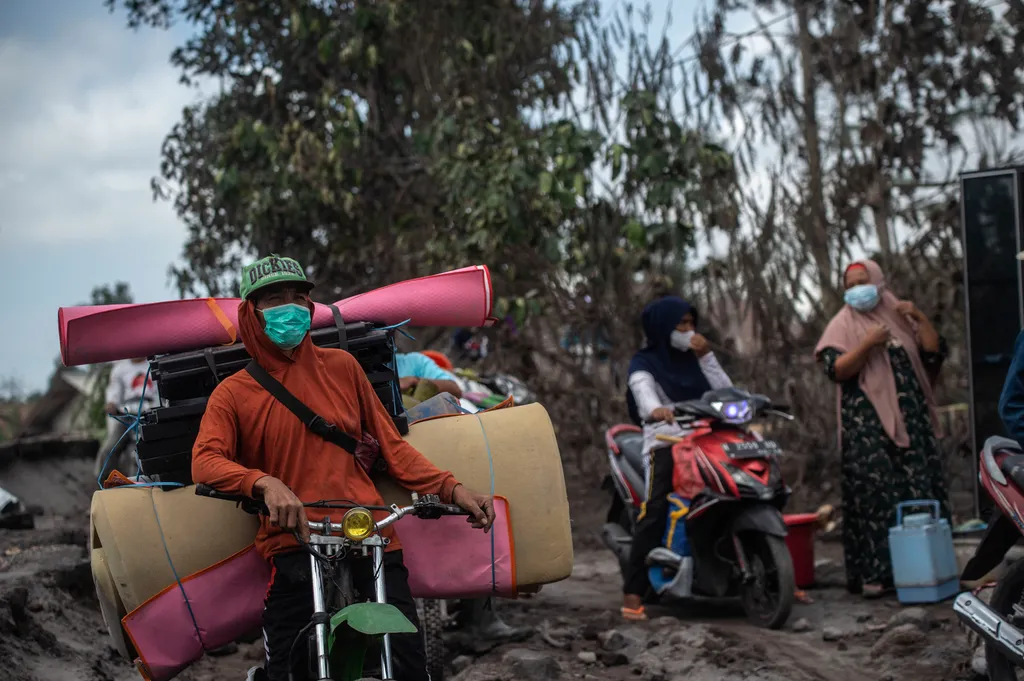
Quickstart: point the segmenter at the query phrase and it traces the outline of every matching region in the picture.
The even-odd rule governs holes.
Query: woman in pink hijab
[[[894,523],[897,503],[915,498],[940,500],[945,517],[949,516],[943,464],[934,433],[935,416],[932,385],[946,355],[946,345],[929,320],[909,301],[900,301],[886,286],[881,267],[870,259],[851,264],[844,273],[845,305],[829,323],[815,351],[830,379],[838,384],[839,436],[842,458],[843,536],[848,589],[867,598],[880,596],[894,585],[888,543],[888,530]]]

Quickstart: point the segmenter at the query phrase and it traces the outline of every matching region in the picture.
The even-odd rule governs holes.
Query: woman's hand
[[[707,339],[698,333],[694,333],[690,341],[690,348],[698,357],[702,357],[706,355],[711,351]]]
[[[874,324],[869,330],[864,339],[865,345],[870,348],[881,346],[887,344],[891,337],[891,333],[888,327],[883,324]]]
[[[924,320],[924,315],[916,306],[912,301],[901,301],[896,304],[896,308],[898,312],[916,321],[920,322]]]
[[[400,390],[403,392],[410,389],[414,388],[418,385],[419,381],[418,377],[407,376],[400,379]]]
[[[921,349],[927,352],[937,353],[940,349],[940,338],[937,331],[925,314],[920,311],[911,301],[899,301],[896,306],[897,311],[918,323],[917,336]]]
[[[660,407],[651,411],[651,419],[654,421],[662,421],[671,424],[675,423],[675,416],[673,410],[667,407]]]

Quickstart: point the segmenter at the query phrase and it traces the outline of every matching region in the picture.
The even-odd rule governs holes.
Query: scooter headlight
[[[352,541],[361,541],[366,539],[372,532],[375,526],[371,513],[365,508],[357,507],[349,510],[344,516],[342,520],[342,524],[343,532],[346,538]]]

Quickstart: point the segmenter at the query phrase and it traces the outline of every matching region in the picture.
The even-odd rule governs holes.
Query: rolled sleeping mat
[[[127,660],[132,660],[135,656],[134,650],[127,638],[121,624],[121,619],[127,614],[121,602],[106,563],[103,549],[96,548],[91,550],[91,564],[93,577],[102,617],[109,633],[112,643],[119,654]]]
[[[521,587],[557,582],[571,575],[573,564],[573,551],[568,502],[561,460],[553,426],[546,410],[541,404],[536,403],[475,414],[439,417],[414,423],[405,439],[441,469],[450,470],[458,480],[474,491],[486,493],[493,487],[495,493],[508,499],[514,545],[517,584]],[[387,503],[404,505],[410,502],[410,493],[390,478],[376,481]],[[394,526],[400,538],[402,526],[401,521]]]
[[[230,503],[195,495],[194,486],[166,491],[152,487],[123,487],[97,491],[93,496],[91,514],[93,549],[100,549],[124,611],[130,612],[175,581],[209,567],[252,544],[258,527],[258,520]]]

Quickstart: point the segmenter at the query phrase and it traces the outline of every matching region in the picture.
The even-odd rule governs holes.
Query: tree
[[[111,285],[102,285],[93,288],[90,294],[90,304],[95,305],[128,304],[133,303],[133,297],[131,293],[129,284],[123,281],[119,281]]]
[[[95,429],[100,430],[104,429],[108,418],[105,411],[106,397],[106,389],[109,381],[112,365],[108,364],[90,365],[88,370],[94,381],[92,391],[88,399],[83,406],[87,415],[88,423]],[[112,284],[107,284],[94,287],[90,295],[90,304],[98,305],[131,304],[134,300],[130,290],[130,286],[125,282],[119,281]],[[62,371],[62,365],[58,359],[55,369],[56,373]]]
[[[759,174],[771,186],[764,196],[747,197],[743,224],[715,271],[734,277],[720,286],[748,292],[752,311],[767,310],[773,320],[759,319],[767,337],[793,340],[794,334],[813,341],[823,321],[840,303],[836,290],[841,263],[849,260],[852,247],[878,253],[884,264],[898,271],[903,259],[891,257],[903,249],[934,259],[933,275],[954,270],[948,258],[958,218],[950,200],[957,173],[971,154],[970,126],[1016,128],[1020,124],[1022,75],[1016,68],[1024,37],[1014,29],[1022,8],[1012,5],[1002,19],[996,19],[989,3],[965,0],[860,2],[836,0],[821,3],[787,0],[783,2],[719,2],[698,36],[700,74],[687,96],[692,109],[710,118],[741,117],[744,133],[735,151],[752,185]],[[739,11],[754,13],[758,26],[740,37],[726,33],[727,18]],[[757,39],[758,53],[746,57],[752,39]],[[760,19],[759,10],[776,14],[771,20]],[[770,161],[758,162],[766,146]]]
[[[219,294],[234,289],[239,262],[258,253],[285,252],[307,264],[322,296],[333,299],[414,275],[480,262],[490,265],[500,295],[496,313],[514,320],[517,333],[500,333],[502,362],[548,384],[539,388],[566,394],[566,409],[576,408],[569,391],[600,397],[607,419],[617,407],[606,396],[621,393],[606,372],[594,372],[558,349],[564,327],[611,330],[614,361],[619,362],[640,342],[636,313],[648,295],[642,283],[669,269],[682,281],[684,257],[696,225],[729,219],[735,175],[730,156],[701,131],[687,129],[668,106],[666,40],[655,46],[630,30],[616,37],[601,33],[593,0],[567,4],[505,0],[396,0],[368,3],[297,0],[266,4],[242,0],[107,0],[107,6],[127,9],[129,26],[165,28],[177,20],[192,23],[196,35],[171,55],[184,81],[219,78],[221,93],[188,109],[165,141],[156,196],[171,200],[190,231],[181,268],[173,271],[182,294]],[[627,46],[629,87],[605,87],[618,78],[618,57],[609,58],[615,41]],[[572,94],[586,85],[588,114],[576,108]],[[578,436],[590,442],[596,434],[589,428]],[[538,372],[537,361],[557,370]]]

